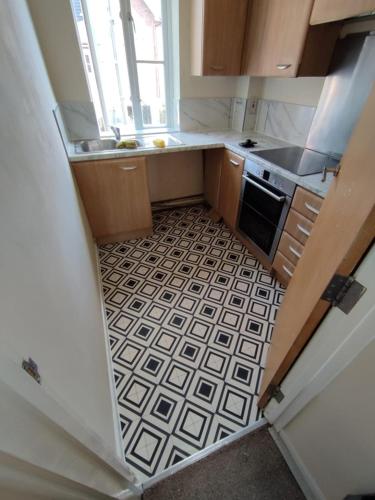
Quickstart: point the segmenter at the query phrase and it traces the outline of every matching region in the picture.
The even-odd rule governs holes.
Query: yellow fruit
[[[159,139],[157,138],[153,140],[153,144],[157,147],[160,148],[164,148],[166,145],[164,140],[163,139]]]

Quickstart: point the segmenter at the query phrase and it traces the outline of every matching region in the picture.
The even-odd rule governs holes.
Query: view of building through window
[[[154,127],[163,127],[170,126],[167,117],[167,93],[165,77],[165,63],[163,40],[163,31],[162,0],[71,0],[77,27],[89,85],[101,133],[109,132],[112,125],[120,128],[122,134],[131,133],[135,130]]]

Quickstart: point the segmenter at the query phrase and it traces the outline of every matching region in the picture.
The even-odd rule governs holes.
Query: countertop
[[[144,156],[177,152],[208,149],[225,148],[243,157],[251,159],[266,165],[269,170],[280,174],[280,175],[293,181],[298,185],[324,198],[333,179],[333,174],[328,174],[326,182],[321,182],[322,174],[316,174],[305,176],[299,176],[258,158],[250,153],[267,149],[294,146],[292,144],[267,136],[251,131],[241,133],[231,130],[226,131],[182,132],[173,132],[171,134],[182,142],[183,144],[164,148],[157,148],[147,149],[106,151],[85,153],[75,153],[73,144],[69,144],[67,148],[70,162],[75,162],[141,156]],[[249,149],[243,148],[237,144],[248,137],[258,142],[257,147]]]

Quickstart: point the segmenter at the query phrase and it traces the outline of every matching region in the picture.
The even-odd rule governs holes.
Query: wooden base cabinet
[[[152,216],[147,177],[145,157],[135,157],[135,158],[113,159],[78,162],[71,164],[74,172],[93,235],[97,242],[101,243],[128,240],[145,236],[152,233]]]
[[[304,249],[322,205],[323,199],[316,195],[300,187],[297,187],[283,232],[278,247],[277,252],[272,265],[273,271],[277,279],[283,284],[287,286],[292,276]]]
[[[339,35],[340,25],[336,24],[309,27],[310,16],[314,0],[251,0],[248,13],[242,65],[242,74],[265,77],[270,76],[286,77],[307,76],[323,76],[327,74],[335,43]]]
[[[237,220],[239,205],[241,191],[242,177],[244,166],[244,159],[240,156],[225,149],[221,171],[219,197],[218,210],[223,219],[232,230],[235,230]]]

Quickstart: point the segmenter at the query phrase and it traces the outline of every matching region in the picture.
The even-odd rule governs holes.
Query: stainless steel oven
[[[247,159],[245,163],[242,183],[241,198],[238,220],[238,229],[240,233],[258,247],[269,261],[272,263],[290,206],[295,189],[295,183],[269,170],[259,162]]]

